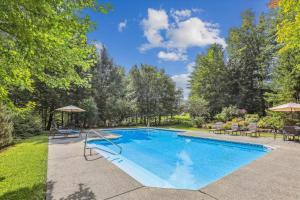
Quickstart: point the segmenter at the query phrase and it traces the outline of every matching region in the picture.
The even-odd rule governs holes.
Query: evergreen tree
[[[191,106],[195,102],[199,102],[203,101],[207,102],[208,107],[208,111],[212,117],[223,109],[221,108],[226,105],[228,100],[226,90],[227,92],[227,70],[225,65],[223,48],[219,45],[215,44],[209,47],[206,54],[200,55],[197,57],[195,70],[192,72],[190,84],[191,86],[190,102]],[[193,115],[198,115],[193,112],[192,116]],[[198,101],[197,98],[202,99]]]
[[[270,69],[273,63],[273,58],[272,56],[275,50],[275,46],[269,45],[270,38],[272,34],[266,26],[266,19],[265,15],[261,15],[257,24],[255,22],[255,17],[253,12],[248,10],[243,13],[242,18],[242,23],[241,27],[231,29],[228,40],[228,51],[229,61],[228,66],[230,85],[228,88],[232,89],[229,93],[231,101],[231,104],[235,105],[239,108],[245,108],[249,113],[257,112],[261,114],[264,114],[266,107],[266,103],[264,98],[264,94],[267,90],[267,86],[266,84],[269,77]]]

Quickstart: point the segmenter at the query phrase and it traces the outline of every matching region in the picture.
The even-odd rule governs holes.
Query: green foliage
[[[204,117],[196,117],[192,119],[192,123],[194,127],[200,128],[204,125],[205,121]]]
[[[263,115],[266,108],[266,103],[264,97],[264,93],[268,90],[267,81],[269,78],[269,73],[273,63],[273,55],[276,50],[276,46],[272,40],[274,40],[274,32],[271,31],[273,27],[269,25],[271,17],[269,19],[264,14],[259,17],[258,23],[256,23],[254,12],[247,10],[242,15],[242,23],[241,27],[231,29],[229,34],[228,43],[228,49],[229,61],[228,65],[230,89],[229,96],[232,101],[231,103],[237,107],[246,109],[249,113],[253,113],[257,112]]]
[[[87,39],[86,35],[94,26],[89,17],[80,13],[82,9],[90,8],[100,12],[106,12],[111,6],[102,5],[98,4],[96,0],[78,1],[33,1],[35,0],[22,1],[10,0],[12,1],[0,1],[0,11],[1,21],[6,23],[0,23],[0,87],[0,100],[8,100],[9,90],[18,89],[32,91],[34,90],[34,84],[36,80],[44,83],[51,88],[69,88],[71,84],[82,85],[87,85],[87,80],[81,78],[77,72],[78,69],[87,71],[94,62],[93,56],[95,49],[93,46],[87,44]]]
[[[195,95],[189,97],[189,103],[188,107],[190,115],[194,118],[195,117],[206,117],[206,119],[209,115],[208,110],[208,102],[202,98]]]
[[[245,121],[248,123],[252,123],[260,121],[258,120],[260,119],[258,114],[246,114],[245,117]]]
[[[0,103],[0,149],[12,143],[13,138],[12,135],[13,129],[13,125],[11,113],[4,104]]]
[[[281,129],[283,126],[283,120],[281,116],[279,115],[267,115],[269,116],[262,117],[258,122],[258,127],[262,128],[275,129]]]
[[[104,46],[97,57],[97,63],[92,67],[91,72],[92,76],[91,85],[91,96],[93,96],[98,108],[99,119],[103,121],[108,120],[119,119],[120,113],[123,108],[124,102],[120,102],[121,99],[125,100],[126,83],[126,79],[125,74],[123,69],[115,66],[112,60],[109,56],[106,48]]]
[[[144,118],[144,125],[148,117],[159,116],[159,123],[162,116],[176,114],[180,104],[180,100],[182,96],[181,90],[176,90],[175,84],[169,76],[167,76],[163,70],[159,70],[155,67],[148,65],[141,65],[141,67],[134,66],[131,70],[129,76],[129,94],[128,96],[131,102],[134,102],[136,111],[139,116]]]
[[[84,99],[82,100],[79,105],[82,109],[86,110],[85,111],[81,116],[81,120],[83,121],[83,127],[87,127],[89,128],[95,126],[98,120],[98,110],[97,105],[93,97],[88,97],[90,98]]]
[[[30,110],[26,110],[25,112],[19,113],[16,114],[13,119],[14,123],[14,136],[18,138],[24,138],[32,136],[41,134],[42,132],[42,122],[40,116],[37,115],[34,111]]]
[[[272,105],[290,102],[295,102],[299,101],[300,97],[300,30],[300,0],[281,0],[279,6],[278,14],[276,18],[277,20],[276,36],[276,40],[279,44],[281,48],[276,54],[277,60],[272,77],[272,81],[271,86],[272,91],[266,93],[267,101]]]
[[[279,6],[279,21],[277,27],[277,41],[284,44],[283,48],[280,51],[280,53],[285,54],[287,50],[287,52],[291,52],[291,50],[293,50],[297,52],[299,52],[300,48],[300,42],[299,44],[300,38],[300,1],[298,0],[281,0]],[[296,68],[297,66],[299,71],[300,69],[300,62],[299,62],[298,62]],[[296,57],[297,57],[298,61],[299,61],[300,57],[299,53]]]
[[[230,107],[225,107],[223,108],[221,113],[217,114],[215,117],[216,120],[222,121],[224,122],[232,120],[233,118],[238,117],[242,115],[239,109],[235,106],[228,106]]]
[[[8,148],[0,152],[1,173],[0,190],[0,200],[23,200],[27,199],[36,200],[45,199],[45,194],[47,171],[47,163],[48,155],[47,157],[48,147],[48,136],[36,136],[29,139],[23,140],[15,145]]]
[[[194,104],[198,101],[202,101],[208,110],[209,114],[212,116],[221,111],[222,107],[226,104],[225,94],[227,89],[227,80],[226,82],[227,75],[227,71],[225,66],[224,55],[223,51],[222,46],[218,45],[213,45],[207,49],[207,54],[199,55],[196,60],[196,66],[191,76],[191,88],[190,103]],[[197,112],[201,110],[190,110],[192,111],[191,115],[198,115]],[[195,98],[198,97],[199,99]]]

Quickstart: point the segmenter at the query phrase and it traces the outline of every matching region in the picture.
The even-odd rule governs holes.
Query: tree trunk
[[[53,119],[53,112],[50,112],[49,116],[49,120],[48,121],[46,130],[50,130],[51,126],[51,123]]]
[[[53,112],[54,110],[54,106],[51,106],[49,112],[49,119],[47,125],[47,129],[45,130],[50,130],[53,119],[54,112]]]

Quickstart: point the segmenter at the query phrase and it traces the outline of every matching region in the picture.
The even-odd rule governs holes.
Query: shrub
[[[15,137],[25,138],[28,137],[41,134],[43,129],[42,128],[42,121],[40,116],[38,115],[33,111],[27,110],[14,116],[14,133]]]
[[[245,121],[248,123],[252,123],[260,121],[259,120],[259,115],[257,114],[246,114],[245,117]]]
[[[0,103],[0,148],[4,147],[12,143],[13,137],[12,138],[13,127],[12,116],[9,110],[7,109],[5,105]]]
[[[222,121],[224,122],[229,121],[236,117],[240,117],[242,115],[240,111],[240,109],[239,109],[235,106],[228,106],[230,107],[225,107],[223,108],[221,113],[217,114],[215,117],[216,120]]]
[[[266,116],[262,118],[261,118],[258,123],[258,127],[263,128],[277,129],[281,129],[283,126],[283,118],[282,120],[281,116]]]
[[[239,125],[240,129],[241,128],[245,127],[249,125],[249,122],[245,120],[242,118],[234,118],[231,120],[231,124],[235,123]]]
[[[205,119],[202,117],[195,117],[197,118],[193,118],[192,121],[192,125],[195,127],[201,128],[205,122]]]
[[[207,124],[203,124],[202,127],[208,129],[212,129],[216,126],[215,125],[214,123],[205,123]]]

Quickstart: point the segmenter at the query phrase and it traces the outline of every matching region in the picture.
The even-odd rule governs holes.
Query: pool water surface
[[[95,146],[106,151],[99,151],[104,157],[113,163],[145,186],[194,190],[199,189],[227,175],[238,169],[267,154],[270,150],[262,145],[239,143],[212,139],[187,137],[176,135],[181,132],[161,129],[143,128],[137,129],[116,129],[106,130],[103,132],[119,134],[123,137],[112,141],[122,147],[122,153],[119,155],[114,155],[109,152],[118,150],[112,144],[102,140],[92,140],[88,142],[88,146]]]

